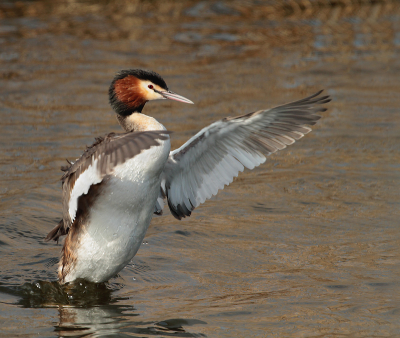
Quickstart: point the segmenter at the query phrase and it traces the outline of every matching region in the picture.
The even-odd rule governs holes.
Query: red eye
[[[154,88],[153,85],[149,84],[151,85],[148,85],[149,90],[150,89],[153,89]]]

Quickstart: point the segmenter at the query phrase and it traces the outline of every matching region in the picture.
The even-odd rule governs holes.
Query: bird
[[[321,96],[322,90],[305,98],[269,109],[260,110],[234,117],[226,117],[202,129],[179,148],[171,151],[170,132],[160,122],[142,112],[146,103],[150,101],[167,99],[190,104],[192,101],[169,90],[163,78],[154,71],[139,69],[130,69],[117,72],[109,88],[109,101],[124,132],[108,134],[95,140],[76,161],[62,167],[62,219],[54,229],[49,232],[45,240],[58,242],[60,237],[66,235],[59,262],[58,279],[61,284],[68,283],[81,279],[97,283],[107,281],[118,274],[134,257],[143,241],[153,215],[161,215],[166,202],[172,215],[178,220],[190,216],[194,209],[232,182],[244,168],[252,169],[265,162],[267,156],[285,148],[311,131],[310,127],[320,119],[319,113],[328,110],[324,105],[330,101],[330,96]]]

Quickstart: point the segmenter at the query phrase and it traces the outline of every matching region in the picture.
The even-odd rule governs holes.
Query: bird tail
[[[56,227],[55,227],[49,232],[45,238],[45,241],[55,240],[58,244],[59,237],[68,234],[65,232],[63,219],[61,219],[61,220]]]

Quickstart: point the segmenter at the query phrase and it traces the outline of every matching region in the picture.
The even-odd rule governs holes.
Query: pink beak
[[[159,92],[164,98],[174,100],[180,102],[192,104],[194,104],[192,101],[184,97],[170,91],[159,91]]]

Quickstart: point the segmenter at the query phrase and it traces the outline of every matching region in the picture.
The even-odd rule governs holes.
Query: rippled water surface
[[[400,4],[388,1],[199,1],[1,1],[0,4],[0,337],[45,337],[152,337],[400,337],[400,232],[399,228],[400,154]],[[324,88],[333,100],[312,132],[297,143],[269,158],[263,166],[242,174],[228,187],[193,212],[193,216],[179,222],[168,213],[153,220],[139,253],[119,275],[105,284],[78,283],[61,288],[56,281],[56,270],[61,244],[45,243],[42,239],[61,217],[60,167],[66,159],[74,160],[96,136],[120,129],[108,104],[107,89],[116,71],[128,68],[149,68],[162,74],[170,89],[195,101],[195,106],[163,101],[147,104],[144,112],[160,120],[173,134],[174,149],[203,127],[226,116],[233,116],[298,99]]]

